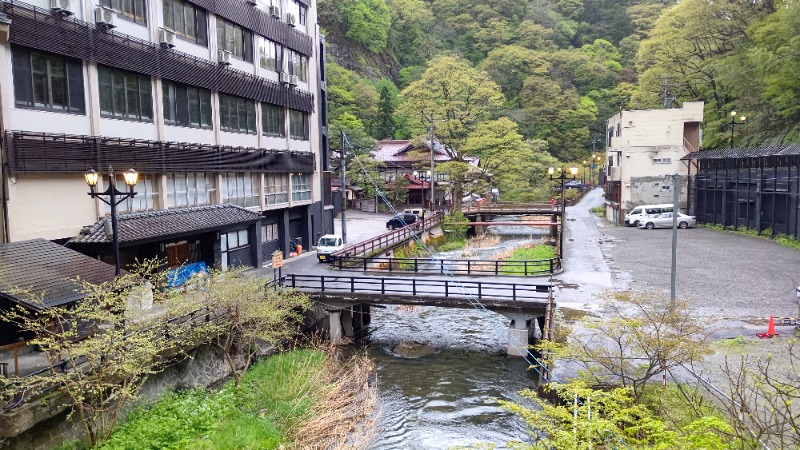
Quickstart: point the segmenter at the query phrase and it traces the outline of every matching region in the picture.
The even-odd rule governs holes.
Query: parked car
[[[398,214],[387,222],[386,225],[387,229],[393,230],[398,228],[402,228],[406,226],[414,223],[418,220],[418,216],[415,214],[402,213],[404,214]]]
[[[571,180],[564,183],[564,188],[567,189],[583,189],[587,186],[586,185],[577,180]]]
[[[408,209],[404,209],[401,214],[413,214],[417,215],[419,219],[424,219],[425,215],[425,210],[420,208],[412,208]]]
[[[319,240],[317,244],[317,255],[319,262],[330,262],[332,259],[332,254],[345,247],[342,236],[330,234],[328,235],[323,235]]]
[[[643,218],[639,222],[638,227],[646,229],[661,228],[671,228],[673,225],[673,212],[668,212],[654,217]],[[696,226],[696,218],[693,216],[689,216],[678,212],[678,217],[677,219],[679,228],[687,228]]]

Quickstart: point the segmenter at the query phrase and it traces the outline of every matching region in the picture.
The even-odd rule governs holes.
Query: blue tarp
[[[197,263],[187,264],[177,268],[168,270],[167,273],[167,285],[170,287],[178,287],[184,284],[194,275],[198,273],[208,273],[206,262],[199,262]]]

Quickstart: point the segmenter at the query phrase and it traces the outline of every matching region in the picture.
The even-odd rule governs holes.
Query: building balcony
[[[608,181],[617,182],[621,181],[621,167],[619,166],[610,166],[612,167],[608,167]]]
[[[262,149],[245,147],[221,146],[179,142],[169,142],[96,136],[43,133],[20,131],[6,131],[5,136],[7,171],[12,174],[23,173],[84,173],[89,167],[104,168],[110,166],[119,168],[136,167],[141,173],[240,172],[268,173],[273,172],[289,172],[310,173],[315,170],[315,155],[310,152]]]

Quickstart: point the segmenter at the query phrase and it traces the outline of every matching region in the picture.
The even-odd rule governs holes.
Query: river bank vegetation
[[[236,380],[231,380],[218,390],[195,389],[169,393],[154,403],[136,408],[122,425],[99,448],[106,450],[173,449],[249,449],[304,448],[313,449],[362,448],[372,437],[372,407],[375,401],[375,390],[366,383],[373,368],[367,357],[357,357],[343,362],[336,359],[334,349],[299,349],[269,357],[254,364],[251,369],[244,373],[238,386]]]
[[[742,339],[715,345],[711,341],[712,330],[708,323],[690,317],[683,301],[670,301],[662,294],[629,291],[605,294],[603,306],[610,314],[602,320],[588,316],[578,319],[572,329],[558,328],[555,342],[544,341],[538,347],[559,365],[570,365],[582,368],[569,381],[544,385],[544,397],[534,390],[522,391],[522,395],[532,401],[536,407],[521,406],[518,402],[502,402],[505,409],[515,413],[534,430],[514,448],[527,449],[569,448],[598,449],[629,448],[634,450],[683,448],[689,450],[711,449],[732,450],[774,448],[797,448],[800,438],[796,431],[800,421],[800,395],[793,380],[793,373],[800,356],[794,339],[768,341],[768,352],[762,355],[732,354],[730,346],[741,345]]]

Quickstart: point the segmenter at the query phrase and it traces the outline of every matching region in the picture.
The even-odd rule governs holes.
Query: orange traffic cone
[[[766,333],[760,333],[756,335],[760,338],[765,339],[771,338],[778,335],[778,334],[775,329],[775,327],[774,316],[771,315],[769,319],[768,329]]]

